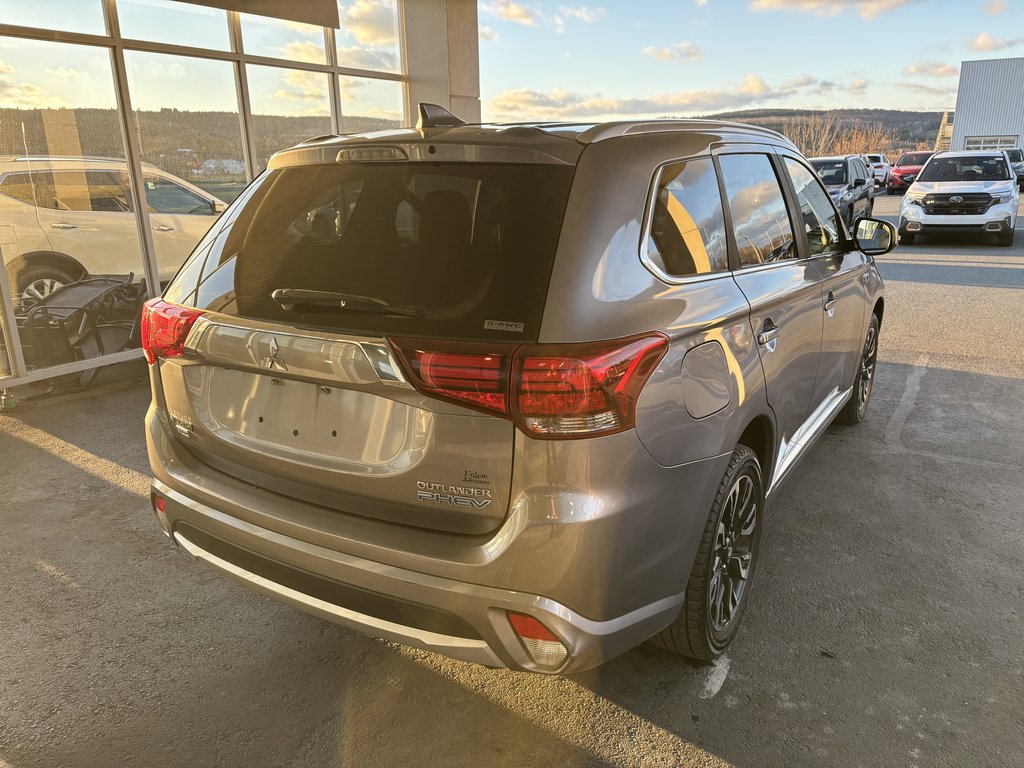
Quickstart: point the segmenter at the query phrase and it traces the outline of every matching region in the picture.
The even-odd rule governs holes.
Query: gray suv
[[[833,419],[861,422],[871,394],[883,308],[882,283],[872,258],[893,248],[896,232],[882,220],[860,219],[850,235],[812,168],[785,137],[762,128],[712,121],[619,122],[602,124],[466,125],[442,110],[424,105],[417,129],[317,139],[278,154],[199,244],[162,296],[146,305],[142,331],[154,392],[146,423],[154,506],[162,530],[187,552],[255,590],[363,632],[489,666],[558,674],[593,667],[650,638],[672,651],[706,662],[722,652],[737,633],[759,555],[766,501]]]

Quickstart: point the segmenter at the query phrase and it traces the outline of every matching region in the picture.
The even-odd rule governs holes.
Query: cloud
[[[499,35],[490,27],[485,25],[479,26],[479,38],[482,40],[491,41],[495,41],[499,39]]]
[[[47,92],[37,85],[30,83],[13,83],[6,80],[0,79],[0,103],[9,106],[28,109],[52,109],[69,106],[64,100]]]
[[[557,33],[564,33],[567,22],[596,23],[605,17],[606,12],[603,8],[587,6],[560,6],[556,14],[547,14],[533,7],[510,0],[490,0],[479,5],[480,10],[502,20],[528,27],[545,27]]]
[[[948,64],[931,62],[911,65],[905,69],[905,73],[911,75],[920,75],[932,77],[951,77],[957,75],[959,71],[958,67]]]
[[[984,8],[985,13],[989,15],[999,15],[1004,13],[1008,10],[1008,6],[1005,0],[994,0],[985,5]]]
[[[995,51],[1018,45],[1024,42],[1024,38],[1019,38],[1005,39],[992,36],[984,32],[982,32],[970,41],[968,46],[972,51],[981,52]]]
[[[731,109],[744,108],[789,96],[803,89],[820,87],[823,81],[806,76],[774,88],[755,75],[751,74],[740,84],[732,89],[683,91],[628,98],[607,97],[600,94],[582,94],[559,89],[548,91],[521,89],[505,91],[486,103],[489,120],[572,120],[655,117],[691,114],[704,114]]]
[[[364,48],[357,46],[339,48],[338,53],[338,61],[341,66],[370,70],[387,71],[395,71],[398,66],[397,58],[394,53],[384,50]]]
[[[863,95],[869,85],[868,81],[861,78],[856,79],[846,86],[846,90],[853,95]]]
[[[396,43],[393,3],[383,0],[356,0],[352,5],[342,9],[340,23],[343,32],[352,36],[361,45],[379,46],[392,45]]]
[[[767,11],[786,10],[798,12],[811,13],[820,16],[828,16],[840,14],[849,9],[854,9],[864,20],[872,20],[878,16],[914,1],[915,0],[751,0],[751,9],[758,11]]]
[[[88,76],[85,72],[64,66],[62,66],[52,69],[46,69],[46,72],[57,77],[68,80],[72,80],[82,78]],[[2,68],[0,68],[0,72],[4,72]]]
[[[607,12],[602,8],[593,8],[586,6],[561,6],[559,9],[560,15],[564,18],[571,18],[584,23],[594,23],[604,18]]]
[[[2,60],[0,60],[0,74],[7,74],[12,73],[15,71],[13,66]]]
[[[694,0],[696,5],[700,7],[706,6],[708,2],[708,0]]]
[[[642,53],[650,57],[660,61],[667,61],[677,59],[685,59],[693,61],[699,60],[702,56],[701,50],[695,45],[689,42],[683,42],[667,47],[654,47],[650,46],[642,48]]]
[[[540,16],[537,11],[524,5],[517,3],[512,0],[491,0],[491,2],[485,3],[480,6],[481,9],[503,20],[530,27],[536,26]]]
[[[320,73],[300,70],[286,70],[282,76],[281,81],[284,87],[274,92],[274,97],[287,101],[294,101],[315,102],[321,104],[327,104],[327,82],[324,74]]]
[[[322,44],[311,41],[293,41],[285,44],[279,49],[283,57],[292,60],[313,63],[324,63],[325,59],[325,52]]]
[[[956,93],[956,88],[952,87],[932,86],[916,83],[901,83],[900,87],[904,89],[931,96],[950,97]]]
[[[287,28],[306,36],[322,35],[322,27],[305,23],[287,20],[281,20],[278,22]]]

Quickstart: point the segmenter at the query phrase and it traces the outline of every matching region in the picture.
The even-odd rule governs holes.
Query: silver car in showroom
[[[553,673],[587,670],[649,639],[689,658],[709,662],[736,636],[756,568],[767,500],[834,418],[853,425],[863,420],[872,391],[885,300],[873,257],[894,248],[896,231],[886,222],[862,217],[849,233],[812,167],[784,136],[758,127],[704,120],[567,124],[467,125],[438,107],[422,104],[417,128],[314,140],[278,154],[208,233],[163,294],[145,307],[142,331],[154,396],[146,421],[155,513],[164,532],[188,553],[257,591],[365,633],[489,666]]]

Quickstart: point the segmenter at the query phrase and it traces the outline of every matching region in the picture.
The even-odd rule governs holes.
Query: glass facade
[[[0,282],[0,387],[53,375],[85,376],[88,368],[137,356],[139,307],[166,283],[232,200],[263,170],[274,152],[316,135],[394,127],[404,122],[406,81],[399,38],[399,0],[339,2],[341,29],[336,30],[165,0],[38,0],[28,3],[0,0],[0,225],[0,249],[5,267]]]

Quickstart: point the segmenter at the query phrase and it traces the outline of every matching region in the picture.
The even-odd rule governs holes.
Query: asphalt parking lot
[[[151,516],[142,421],[149,395],[140,364],[92,392],[0,416],[0,768],[215,766],[627,766],[1019,766],[1024,764],[1024,301],[1024,231],[1013,248],[999,248],[960,239],[901,247],[879,261],[888,291],[877,382],[867,422],[857,428],[833,426],[771,502],[753,599],[736,643],[716,665],[699,669],[653,647],[643,646],[599,669],[573,677],[542,677],[476,667],[358,635],[263,598],[207,570],[167,542]],[[874,213],[895,215],[899,198],[879,196]]]

